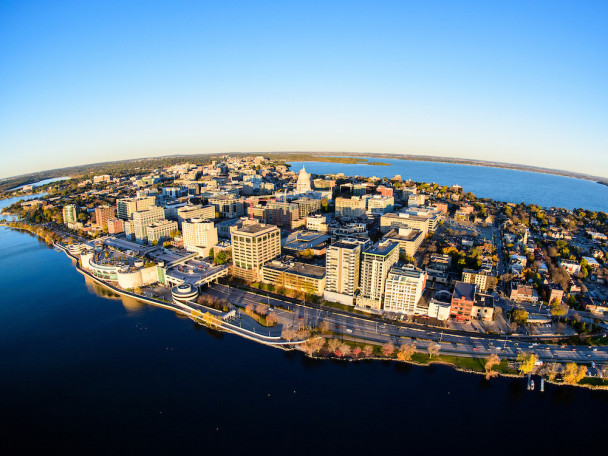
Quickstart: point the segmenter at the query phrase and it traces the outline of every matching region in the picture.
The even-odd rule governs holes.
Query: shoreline
[[[451,362],[439,359],[433,360],[430,357],[428,362],[422,362],[412,359],[404,361],[391,357],[372,356],[364,358],[341,357],[329,355],[309,354],[296,346],[306,341],[274,342],[261,340],[260,337],[269,338],[240,328],[233,330],[232,325],[223,323],[221,327],[209,327],[218,331],[224,331],[264,345],[288,351],[295,350],[312,359],[328,361],[354,362],[369,361],[385,361],[409,364],[424,367],[429,367],[434,364],[446,365],[460,372],[467,373],[485,375],[485,371],[468,368]],[[69,253],[66,248],[55,242],[50,244],[37,233],[0,223],[1,226],[18,231],[27,232],[38,237],[39,241],[44,242],[50,247],[62,252],[71,260],[75,262],[76,270],[93,281],[100,286],[116,294],[133,298],[143,303],[166,309],[193,320],[198,324],[203,324],[192,317],[192,312],[196,310],[184,304],[180,307],[176,304],[145,297],[113,286],[97,278],[80,267],[78,258]],[[550,382],[545,378],[545,382],[560,386],[574,386],[587,388],[593,390],[608,390],[608,385],[575,384],[571,385],[557,382]],[[436,355],[439,357],[450,356],[455,358],[483,360],[486,358],[460,356],[449,353]],[[500,376],[524,379],[526,377],[518,374],[494,371]],[[379,346],[376,342],[371,341],[367,344]],[[418,351],[415,353],[424,356],[424,352]],[[510,358],[500,358],[508,362]]]
[[[268,153],[271,157],[275,154],[286,162],[292,162],[317,161],[321,162],[326,160],[318,160],[312,157],[325,157],[368,158],[390,159],[406,161],[413,161],[433,163],[443,163],[490,168],[505,169],[542,174],[546,174],[589,181],[608,186],[608,178],[581,173],[535,166],[505,163],[462,158],[439,157],[419,155],[393,154],[359,153],[352,152],[336,153],[329,152],[325,153],[319,153],[311,152],[307,154],[303,153],[274,153]],[[310,159],[304,160],[291,160],[289,155],[299,155],[309,155]],[[367,163],[357,163],[360,164],[375,164],[372,162]]]

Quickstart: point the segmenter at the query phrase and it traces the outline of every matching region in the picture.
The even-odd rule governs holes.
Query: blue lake
[[[608,212],[608,187],[592,181],[553,175],[506,169],[446,163],[402,160],[368,157],[370,161],[388,162],[392,166],[315,162],[290,162],[297,173],[303,164],[308,172],[318,174],[343,173],[348,176],[381,177],[392,177],[398,174],[405,180],[410,179],[417,182],[435,183],[446,186],[459,185],[463,187],[464,191],[471,192],[479,197],[514,203],[536,204],[545,207],[582,208],[597,211]]]

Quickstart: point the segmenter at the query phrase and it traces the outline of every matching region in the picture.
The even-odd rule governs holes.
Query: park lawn
[[[599,386],[608,387],[608,379],[606,379],[595,377],[585,377],[578,383],[582,385]]]

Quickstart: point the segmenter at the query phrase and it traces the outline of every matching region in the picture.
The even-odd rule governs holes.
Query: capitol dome
[[[296,189],[298,193],[302,193],[306,192],[311,191],[310,176],[306,171],[304,166],[300,171],[298,176],[298,180],[296,185]]]

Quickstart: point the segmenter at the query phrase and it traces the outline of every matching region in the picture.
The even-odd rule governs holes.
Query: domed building
[[[311,191],[310,175],[305,170],[304,166],[300,171],[298,176],[298,180],[296,185],[296,189],[297,193],[303,193]]]

